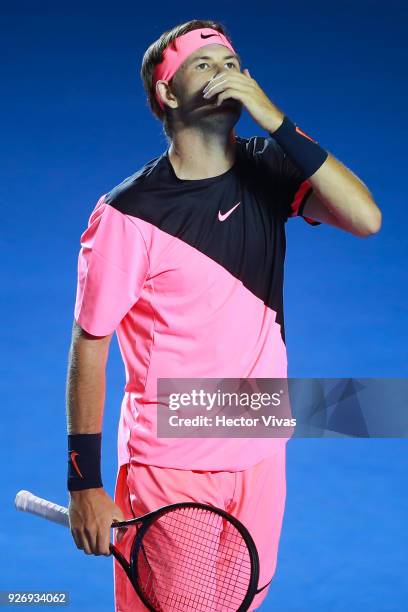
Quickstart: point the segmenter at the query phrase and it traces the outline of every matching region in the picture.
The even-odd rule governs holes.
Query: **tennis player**
[[[361,237],[380,231],[381,213],[363,182],[280,110],[245,67],[221,23],[195,20],[177,26],[161,35],[145,52],[140,72],[151,110],[162,123],[170,147],[98,199],[81,239],[73,332],[67,386],[69,518],[74,541],[86,554],[109,555],[110,522],[136,516],[177,501],[195,501],[219,506],[240,519],[252,533],[260,558],[259,592],[249,610],[257,609],[266,595],[275,570],[285,502],[285,453],[287,438],[243,438],[217,439],[158,438],[156,430],[157,378],[286,378],[287,372],[283,303],[283,282],[286,220],[299,216],[311,227],[325,223]],[[100,464],[106,364],[112,334],[116,332],[125,368],[126,380],[118,430],[118,473],[113,501],[103,488]],[[122,568],[114,560],[115,611],[132,612],[146,609],[135,593]],[[244,138],[237,135],[234,128],[244,107],[263,135]],[[128,534],[121,534],[123,546]]]

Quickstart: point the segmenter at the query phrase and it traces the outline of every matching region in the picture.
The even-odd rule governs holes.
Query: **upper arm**
[[[72,331],[72,337],[74,341],[81,338],[91,340],[96,340],[100,341],[109,345],[111,340],[113,336],[113,332],[107,335],[102,335],[102,336],[91,334],[78,324],[77,320],[74,317]]]

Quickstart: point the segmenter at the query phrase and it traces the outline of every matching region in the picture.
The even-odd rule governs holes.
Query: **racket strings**
[[[155,610],[163,612],[196,610],[197,612],[216,611],[237,611],[248,591],[252,568],[250,555],[245,541],[235,526],[220,515],[205,509],[188,507],[175,510],[163,515],[148,528],[138,549],[135,561],[139,585],[149,603]]]

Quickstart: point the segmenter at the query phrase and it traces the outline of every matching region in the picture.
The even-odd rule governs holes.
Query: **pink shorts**
[[[259,589],[271,581],[275,571],[286,496],[286,477],[285,470],[286,448],[284,447],[276,454],[245,470],[236,472],[218,471],[193,471],[151,466],[133,462],[121,466],[117,476],[115,491],[115,502],[122,510],[126,519],[141,515],[165,505],[183,501],[193,501],[218,506],[238,518],[249,530],[255,542],[258,551],[260,563]],[[115,612],[145,612],[148,610],[140,600],[119,563],[113,557]],[[250,610],[256,610],[265,598],[269,589],[269,585],[254,597]],[[121,551],[125,551],[128,561],[131,539],[134,535],[134,530],[127,541],[125,535],[120,545]]]

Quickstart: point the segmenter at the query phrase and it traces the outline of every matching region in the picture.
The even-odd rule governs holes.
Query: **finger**
[[[239,92],[249,94],[253,87],[251,82],[245,77],[240,78],[236,79],[227,79],[223,82],[216,85],[210,90],[208,90],[204,96],[207,99],[212,96],[227,90],[228,89],[233,89]]]
[[[119,522],[125,521],[127,520],[126,518],[119,507],[117,505],[116,509],[116,513],[112,519],[112,524]],[[120,543],[122,540],[127,530],[126,526],[121,528],[115,528],[114,531],[115,537],[117,542]]]
[[[113,520],[117,520],[118,522],[122,522],[127,520],[127,519],[124,515],[122,511],[121,511],[119,507],[115,515],[114,516]]]
[[[96,529],[93,527],[92,529],[84,527],[84,542],[87,546],[90,552],[86,554],[96,554],[97,534]]]
[[[228,88],[218,96],[216,106],[219,106],[225,99],[232,98],[241,101],[241,96],[240,98],[239,92],[231,88]]]
[[[86,537],[83,531],[78,530],[76,533],[76,539],[77,547],[81,550],[82,550],[87,554],[92,554]]]
[[[121,543],[127,531],[127,528],[121,527],[123,528],[119,528],[115,529],[114,534],[115,540],[117,543]]]
[[[244,94],[246,90],[239,84],[229,83],[224,83],[221,85],[216,87],[208,94],[204,96],[207,100],[219,94],[229,92],[229,93],[234,92]]]
[[[123,513],[121,507],[114,503],[114,507],[112,515],[112,522],[121,522],[127,520]]]
[[[227,84],[232,84],[237,85],[243,81],[243,75],[240,73],[235,72],[235,73],[222,74],[222,80],[217,80],[215,83],[215,78],[206,85],[203,90],[203,95],[209,91],[214,91],[221,88]]]
[[[204,90],[203,97],[208,98],[218,91],[222,90],[223,86],[224,88],[227,83],[227,79],[223,80],[223,81],[213,85],[206,90]]]
[[[105,528],[107,529],[102,529],[98,531],[96,541],[96,555],[102,555],[107,556],[111,555],[109,547],[110,539],[110,534],[109,527]]]
[[[210,79],[206,86],[207,87],[217,82],[221,79],[225,78],[227,75],[227,73],[223,72],[221,72],[214,77]]]
[[[75,544],[78,549],[83,549],[83,545],[82,538],[81,538],[79,530],[75,529],[71,529],[71,533],[74,540]]]
[[[84,548],[83,546],[84,553],[88,555],[92,555],[93,553],[93,552],[90,547],[88,543],[86,542],[84,542]]]
[[[120,510],[114,514],[114,515],[111,520],[111,526],[115,526],[113,525],[120,522],[123,522],[127,520],[126,518]]]

